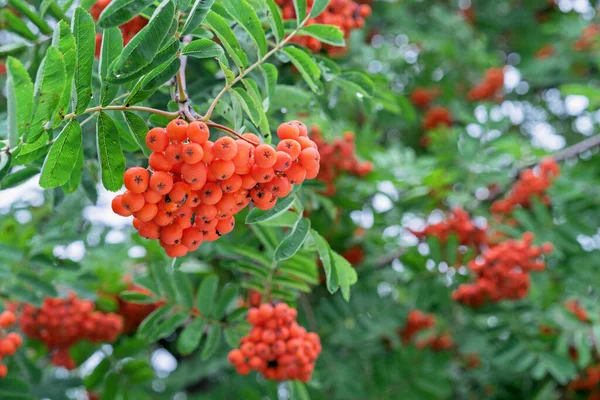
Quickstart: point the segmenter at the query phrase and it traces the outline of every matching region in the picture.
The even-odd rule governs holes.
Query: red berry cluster
[[[313,125],[311,128],[311,135],[314,141],[317,145],[321,154],[328,162],[323,165],[317,177],[321,181],[327,184],[327,188],[325,194],[330,196],[336,193],[337,190],[334,184],[335,180],[343,173],[347,173],[361,177],[370,173],[373,169],[373,164],[367,161],[361,162],[356,156],[355,136],[353,132],[345,132],[342,138],[336,138],[332,142],[328,142],[324,139],[318,126]]]
[[[127,334],[135,331],[144,319],[152,312],[163,304],[162,302],[150,303],[135,303],[126,301],[119,297],[118,298],[118,314],[122,316],[124,323],[123,332]],[[127,291],[136,292],[149,295],[151,292],[145,288],[131,284],[129,284]]]
[[[434,90],[421,87],[417,87],[411,92],[410,97],[412,104],[421,109],[425,109],[429,107],[436,96],[437,92]]]
[[[94,302],[77,298],[75,294],[71,293],[68,298],[45,298],[41,308],[28,304],[23,304],[20,322],[20,329],[28,336],[44,343],[49,350],[53,352],[52,361],[54,365],[72,369],[76,366],[69,354],[68,348],[83,339],[96,343],[105,342],[111,342],[117,339],[123,328],[123,320],[119,315],[112,313],[105,313],[94,310]]]
[[[472,221],[468,213],[461,208],[454,208],[449,216],[444,221],[434,224],[426,226],[424,230],[419,232],[411,231],[414,235],[421,239],[431,236],[437,237],[441,243],[445,243],[448,239],[449,235],[453,233],[457,235],[460,244],[477,248],[487,243],[486,230],[477,227]]]
[[[0,378],[6,377],[8,370],[6,365],[1,363],[2,358],[14,355],[23,342],[21,335],[15,332],[7,333],[5,330],[13,326],[16,322],[16,316],[12,311],[6,310],[0,314]]]
[[[275,306],[264,304],[257,308],[251,308],[248,313],[247,321],[253,326],[248,336],[242,338],[240,342],[240,348],[232,350],[228,355],[229,361],[236,369],[239,374],[246,375],[252,370],[259,371],[266,379],[278,381],[291,380],[310,381],[316,360],[321,351],[320,337],[315,333],[308,331],[296,323],[297,311],[284,303],[280,303]]]
[[[600,364],[592,365],[587,367],[584,374],[571,382],[568,387],[572,391],[589,391],[593,392],[589,395],[588,399],[592,400],[593,399],[597,400],[600,399]]]
[[[491,68],[486,71],[483,81],[469,91],[468,95],[468,99],[472,101],[492,99],[496,97],[499,91],[504,85],[504,72],[502,67],[495,68]]]
[[[490,208],[493,213],[501,213],[506,214],[511,212],[517,205],[528,207],[533,197],[539,197],[545,204],[549,204],[550,200],[546,194],[546,191],[550,186],[553,180],[559,175],[560,171],[559,166],[555,160],[551,158],[542,159],[537,169],[528,169],[522,172],[519,178],[508,195],[505,199],[495,201]]]
[[[552,252],[552,245],[546,242],[541,246],[533,246],[534,235],[530,232],[526,232],[520,240],[507,240],[488,249],[479,257],[471,261],[468,266],[474,273],[476,277],[476,282],[471,284],[462,284],[452,295],[453,299],[472,307],[479,307],[488,299],[493,302],[497,302],[503,299],[519,299],[526,296],[529,288],[529,272],[536,271],[541,271],[545,269],[545,262],[539,259],[542,254]]]
[[[565,308],[570,312],[579,320],[582,322],[589,322],[589,318],[588,314],[584,308],[582,308],[576,300],[570,300],[565,303]]]
[[[149,20],[139,15],[129,21],[119,27],[123,37],[124,45],[126,45],[141,29],[145,27]],[[99,0],[90,8],[89,12],[96,22],[102,12],[112,0]],[[98,33],[96,36],[96,57],[99,57],[101,48],[102,34]]]
[[[546,44],[535,53],[535,58],[539,60],[547,59],[548,58],[552,56],[556,53],[554,46],[550,44]]]
[[[371,15],[371,7],[366,4],[359,4],[351,0],[331,0],[327,8],[318,16],[307,21],[306,25],[319,24],[336,25],[343,31],[345,39],[349,37],[352,30],[362,28],[365,22],[364,19]],[[295,36],[290,40],[308,48],[315,53],[323,49],[331,56],[343,53],[345,51],[344,47],[338,47],[325,44],[314,38],[309,36]],[[276,3],[282,8],[283,18],[287,20],[296,18],[296,15],[293,0],[276,0]],[[314,0],[307,0],[308,12],[312,9]]]
[[[451,127],[452,123],[452,115],[449,109],[445,107],[440,106],[436,106],[429,109],[425,114],[424,119],[422,125],[424,130],[432,130],[441,126]]]
[[[278,127],[277,134],[281,140],[275,148],[267,144],[259,144],[259,138],[254,134],[246,133],[236,140],[229,137],[222,137],[213,142],[209,140],[209,128],[204,122],[196,121],[189,123],[179,119],[170,122],[166,129],[154,128],[146,135],[146,143],[153,152],[149,158],[150,170],[140,167],[132,167],[125,172],[124,181],[127,192],[112,199],[112,208],[115,213],[124,216],[134,215],[133,225],[144,238],[157,239],[170,257],[179,257],[197,249],[203,241],[213,241],[233,230],[235,222],[234,216],[252,201],[255,207],[264,210],[271,209],[279,198],[287,196],[294,185],[317,176],[320,168],[320,156],[317,144],[308,138],[306,126],[298,121],[283,123]]]
[[[403,343],[410,343],[418,332],[434,327],[436,323],[435,317],[431,314],[422,312],[418,310],[413,310],[409,312],[406,324],[398,333]],[[428,347],[435,351],[448,350],[454,346],[449,333],[448,332],[422,339],[416,342],[416,346],[420,349]]]
[[[600,25],[595,24],[591,24],[584,29],[579,39],[575,42],[573,46],[575,50],[579,51],[583,51],[592,48],[597,41],[597,38],[600,33]]]

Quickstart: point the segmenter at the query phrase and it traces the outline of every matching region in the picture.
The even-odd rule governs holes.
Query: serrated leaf
[[[53,127],[58,127],[62,121],[69,108],[70,104],[72,86],[77,62],[77,51],[76,42],[70,28],[69,24],[64,21],[59,21],[55,29],[52,41],[52,46],[56,47],[62,55],[65,68],[65,84],[58,107],[57,116],[55,117]]]
[[[37,41],[37,35],[32,32],[28,27],[27,24],[7,8],[3,8],[0,12],[0,21],[2,21],[2,28],[14,33],[28,40],[33,41]]]
[[[362,95],[367,97],[371,97],[373,93],[374,89],[374,85],[370,78],[365,74],[361,72],[356,72],[353,71],[349,72],[345,72],[339,75],[334,78],[343,89],[352,94],[355,95],[358,93]]]
[[[97,150],[102,171],[102,182],[105,188],[110,191],[117,191],[123,186],[123,175],[125,171],[125,159],[121,147],[119,133],[117,128],[114,122],[108,114],[100,112],[97,122]]]
[[[95,27],[93,19],[87,11],[80,7],[76,8],[73,16],[71,29],[76,43],[76,66],[74,76],[74,89],[73,94],[74,110],[76,114],[80,114],[87,108],[92,96],[92,69],[94,60],[95,46]]]
[[[136,114],[132,112],[128,111],[124,111],[123,114],[128,128],[132,136],[144,154],[147,158],[151,153],[146,144],[145,139],[146,135],[149,130],[144,120]]]
[[[149,304],[154,303],[158,301],[154,296],[144,293],[137,291],[125,291],[120,293],[119,297],[123,300],[127,302],[142,304]]]
[[[79,123],[73,118],[63,129],[52,146],[44,162],[40,179],[40,186],[47,189],[56,187],[67,183],[75,166],[82,147],[82,131]]]
[[[214,308],[215,302],[219,281],[218,277],[214,275],[210,275],[203,279],[198,290],[196,300],[196,306],[201,314],[207,316],[211,316]]]
[[[17,275],[21,282],[30,285],[34,290],[47,297],[56,297],[58,294],[54,286],[41,278],[31,273],[20,272]]]
[[[299,30],[298,35],[305,35],[313,37],[321,42],[329,44],[335,46],[343,47],[345,43],[343,31],[336,25],[312,24],[313,25],[304,26]]]
[[[264,76],[266,91],[267,89],[267,94],[266,94],[269,98],[269,102],[271,102],[271,99],[274,95],[278,77],[278,70],[274,65],[269,63],[264,63],[261,67]]]
[[[209,329],[207,334],[207,338],[205,343],[201,354],[201,358],[203,361],[209,359],[216,351],[220,342],[221,336],[221,327],[217,325],[212,325]]]
[[[178,57],[159,66],[138,82],[125,102],[129,106],[145,100],[153,94],[166,82],[176,75],[180,68],[181,62]]]
[[[150,263],[148,266],[149,271],[156,285],[159,289],[161,294],[165,295],[168,299],[175,299],[175,291],[173,287],[173,283],[172,276],[168,274],[165,267],[156,263]]]
[[[21,62],[13,57],[9,57],[6,62],[7,72],[7,100],[8,122],[8,145],[12,148],[17,146],[20,137],[24,135],[27,129],[31,119],[33,103],[33,84],[25,68]]]
[[[312,291],[309,286],[303,282],[288,278],[282,277],[276,277],[272,279],[272,285],[279,286],[283,288],[288,289],[309,293]]]
[[[200,344],[200,342],[204,333],[204,329],[206,324],[206,320],[202,318],[194,318],[189,325],[185,327],[179,336],[178,336],[176,345],[178,352],[184,355],[190,354],[196,350]]]
[[[8,4],[13,9],[23,16],[27,17],[33,24],[37,26],[41,33],[48,35],[52,33],[52,30],[45,20],[38,15],[35,11],[31,9],[29,4],[22,0],[8,0]]]
[[[182,55],[187,55],[196,58],[210,58],[219,57],[224,54],[224,50],[217,44],[213,41],[208,39],[198,39],[191,42],[182,49]]]
[[[243,70],[247,63],[247,57],[242,48],[234,33],[224,18],[212,11],[210,11],[206,16],[206,23],[216,35],[230,57],[240,70]]]
[[[348,302],[350,298],[350,286],[357,282],[357,276],[356,272],[350,263],[343,257],[337,253],[332,251],[333,261],[335,265],[335,269],[337,273],[337,278],[343,297]]]
[[[310,17],[313,18],[317,17],[319,15],[328,7],[330,0],[314,0],[313,3],[312,7],[310,11]]]
[[[103,31],[99,62],[99,69],[98,73],[101,83],[100,103],[102,107],[108,106],[116,96],[118,91],[118,85],[110,82],[109,79],[109,73],[110,65],[117,59],[123,48],[123,39],[121,31],[118,27],[112,27]]]
[[[179,271],[174,271],[174,285],[176,293],[176,298],[178,303],[190,310],[194,307],[194,298],[190,281],[189,275]]]
[[[307,13],[307,1],[305,0],[293,0],[294,7],[296,14],[296,22],[299,27],[306,17]]]
[[[253,7],[245,0],[226,0],[222,3],[225,9],[243,28],[250,36],[257,48],[260,58],[266,54],[267,50],[266,38],[257,14]]]
[[[268,221],[277,217],[288,211],[294,202],[296,198],[295,196],[289,196],[279,201],[278,201],[274,207],[268,210],[264,211],[257,208],[253,208],[248,214],[245,221],[246,224],[254,224],[262,222]]]
[[[171,305],[164,305],[155,310],[144,319],[138,328],[137,332],[140,337],[146,337],[152,329],[153,330],[160,320],[168,314],[170,313],[173,308]]]
[[[217,320],[221,320],[225,314],[228,308],[238,297],[238,288],[234,286],[227,286],[222,290],[221,294],[216,302],[213,312],[213,317]]]
[[[189,312],[181,310],[175,313],[166,318],[152,329],[148,335],[148,339],[153,342],[170,335],[190,317]]]
[[[202,23],[206,17],[210,10],[215,0],[196,0],[193,5],[190,11],[182,29],[182,35],[189,34],[198,28]]]
[[[39,173],[39,168],[34,166],[29,166],[14,172],[14,173],[8,175],[2,180],[2,184],[0,185],[0,189],[5,190],[17,186],[22,183],[28,180]]]
[[[65,86],[65,69],[61,54],[54,46],[47,49],[46,55],[38,70],[34,87],[34,112],[29,131],[26,138],[27,143],[36,144],[25,150],[23,150],[20,154],[30,153],[42,147],[46,140],[44,136],[45,130],[44,126],[50,121],[57,107]]]
[[[298,70],[306,82],[313,92],[318,93],[322,91],[321,83],[319,79],[320,77],[320,70],[307,52],[297,47],[293,47],[289,46],[284,48],[282,51],[286,54],[290,61]]]
[[[242,108],[246,114],[255,125],[258,125],[260,122],[261,116],[258,110],[258,106],[255,102],[245,90],[241,88],[233,88],[230,92],[239,102]]]
[[[99,16],[97,23],[100,27],[105,28],[116,27],[125,23],[132,19],[154,2],[152,0],[111,0]]]
[[[283,40],[285,34],[281,10],[274,0],[258,0],[263,4],[263,8],[267,17],[272,32],[275,38],[276,42]]]
[[[335,293],[339,287],[339,282],[337,278],[337,273],[333,258],[333,253],[328,243],[318,232],[313,229],[310,231],[311,237],[315,245],[326,276],[326,285],[330,293]]]
[[[310,220],[301,217],[296,223],[290,234],[282,240],[275,250],[274,255],[274,260],[279,261],[287,259],[293,256],[299,250],[306,239],[310,231]]]
[[[125,77],[132,76],[146,66],[151,63],[157,54],[174,18],[175,8],[173,3],[169,0],[164,0],[155,11],[147,25],[128,43],[114,63],[110,67],[111,71],[110,76],[119,79]]]

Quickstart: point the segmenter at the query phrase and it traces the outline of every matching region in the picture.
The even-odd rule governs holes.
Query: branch
[[[261,143],[257,143],[245,137],[244,137],[234,130],[230,128],[212,121],[207,121],[206,124],[208,127],[212,127],[221,130],[230,134],[255,146],[257,146]]]
[[[304,26],[309,19],[311,13],[308,13],[305,19],[285,38],[261,58],[242,72],[230,83],[226,84],[224,88],[219,92],[211,104],[202,121],[208,121],[210,118],[218,102],[226,92],[230,90],[235,84],[244,78],[247,74],[260,65],[289,42],[293,36],[297,34],[300,29]]]
[[[388,265],[396,259],[402,256],[406,251],[407,250],[403,248],[399,248],[388,254],[384,255],[375,261],[374,266],[376,268],[381,268]]]
[[[163,116],[169,118],[173,119],[179,117],[179,112],[170,112],[143,106],[133,106],[122,105],[118,106],[110,106],[102,107],[100,106],[88,108],[78,115],[97,112],[106,111],[138,111],[147,112]],[[77,116],[75,113],[71,113],[64,116],[63,120],[71,119]]]

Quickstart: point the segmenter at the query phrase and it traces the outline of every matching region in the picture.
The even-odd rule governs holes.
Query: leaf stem
[[[208,127],[212,127],[226,132],[257,147],[261,143],[257,143],[245,137],[244,137],[234,130],[230,128],[212,121],[207,121],[206,124]]]
[[[108,111],[138,111],[147,112],[163,116],[169,118],[173,119],[179,117],[179,112],[177,111],[173,112],[165,111],[153,108],[141,106],[114,105],[116,106],[109,106],[101,107],[103,106],[92,107],[85,110],[80,114],[85,114],[97,112]],[[64,116],[63,120],[71,119],[78,115],[71,113]]]
[[[247,74],[262,64],[271,56],[279,50],[289,42],[293,36],[297,34],[300,29],[304,26],[309,19],[311,13],[308,13],[306,18],[286,37],[272,49],[261,58],[242,72],[235,78],[230,83],[226,84],[223,88],[217,95],[209,107],[203,119],[205,122],[209,120],[218,102],[223,96],[228,91],[238,82],[244,78]]]

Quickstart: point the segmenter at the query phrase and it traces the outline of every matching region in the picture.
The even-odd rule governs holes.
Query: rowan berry
[[[215,156],[213,152],[214,143],[209,140],[208,140],[202,144],[203,152],[203,156],[202,161],[207,164],[212,162],[215,158]]]
[[[159,194],[164,195],[170,192],[173,186],[173,179],[169,173],[162,171],[154,172],[150,178],[149,185],[152,190]]]
[[[240,350],[238,349],[232,349],[228,354],[228,359],[231,364],[235,366],[237,366],[243,364],[244,360],[244,356]]]
[[[160,201],[163,197],[159,194],[152,190],[152,189],[149,188],[143,193],[146,203],[150,203],[155,204],[159,203]]]
[[[176,257],[181,257],[185,256],[188,252],[188,248],[181,244],[177,244],[173,245],[166,245],[165,247],[165,251],[169,257],[175,258]]]
[[[235,140],[237,148],[237,152],[235,156],[232,160],[236,166],[236,167],[241,166],[248,165],[249,159],[253,156],[254,152],[254,146],[253,146],[244,140],[240,139]]]
[[[122,200],[123,195],[118,195],[112,200],[111,205],[112,211],[121,216],[127,217],[132,215],[131,211],[130,211],[124,207]]]
[[[208,126],[204,122],[200,121],[193,121],[188,125],[186,133],[190,141],[201,145],[207,141],[210,134]]]
[[[255,164],[262,168],[269,168],[274,166],[277,160],[277,157],[275,149],[269,145],[265,144],[260,144],[262,145],[257,146],[254,152],[254,156]]]
[[[232,176],[222,181],[221,182],[220,184],[222,188],[223,192],[228,193],[237,192],[242,186],[242,179],[239,175],[234,173]]]
[[[235,172],[235,164],[230,160],[217,159],[210,163],[208,168],[213,175],[219,180],[225,180],[231,177]]]
[[[139,210],[133,213],[134,217],[136,218],[142,222],[146,222],[151,220],[156,216],[158,209],[157,205],[152,203],[145,203],[143,207]]]
[[[217,210],[216,206],[207,204],[203,202],[196,209],[196,217],[206,221],[209,221],[215,218],[217,214]]]
[[[183,230],[182,236],[181,243],[185,246],[191,251],[196,250],[202,242],[203,238],[202,234],[197,228],[191,227]]]
[[[11,341],[14,345],[17,349],[18,348],[22,345],[23,341],[22,336],[19,334],[15,332],[11,332],[6,335],[7,340]]]
[[[249,190],[255,187],[257,183],[257,181],[249,174],[248,174],[240,176],[242,177],[242,188],[248,190]]]
[[[291,167],[284,173],[291,184],[301,184],[305,179],[306,175],[306,171],[301,165],[297,163],[293,163]]]
[[[147,133],[145,141],[148,148],[153,151],[157,152],[161,152],[165,150],[169,144],[169,136],[164,128],[157,127],[152,129]]]
[[[169,172],[173,164],[164,152],[153,152],[149,158],[149,166],[155,171],[164,171]]]
[[[190,187],[187,183],[183,182],[174,183],[172,188],[169,192],[168,196],[171,201],[177,203],[184,203],[187,198],[190,195],[191,191]]]
[[[202,147],[197,143],[187,143],[183,145],[182,152],[182,157],[184,162],[189,164],[193,164],[197,163],[201,161],[204,153]]]
[[[302,150],[298,158],[299,163],[301,164],[303,168],[307,170],[317,168],[320,164],[320,156],[318,150],[311,147]]]
[[[308,136],[308,131],[306,125],[300,121],[296,120],[292,120],[294,121],[290,121],[290,122],[298,127],[299,137],[304,137]]]
[[[172,223],[174,219],[174,216],[170,213],[159,207],[157,211],[157,213],[153,220],[153,222],[160,226],[164,226],[168,225]]]
[[[0,364],[0,378],[4,378],[7,374],[8,373],[8,369],[6,365],[2,364]],[[250,370],[248,367],[248,372],[249,374]]]
[[[259,183],[262,183],[269,182],[275,175],[273,168],[269,167],[270,168],[262,168],[255,164],[252,168],[251,171],[251,175],[254,180]]]
[[[176,224],[172,224],[161,228],[160,235],[160,240],[169,245],[179,244],[183,233],[183,230]]]
[[[210,205],[213,205],[219,202],[223,194],[221,187],[215,183],[210,182],[205,184],[203,188],[201,189],[200,194],[203,203]]]
[[[287,170],[291,165],[293,161],[289,154],[285,152],[281,151],[277,151],[276,154],[276,162],[273,166],[274,170],[277,171],[282,172]]]
[[[255,146],[259,145],[261,141],[260,142],[260,138],[256,135],[252,133],[245,133],[241,136],[244,138],[254,143]]]
[[[179,119],[174,120],[170,121],[166,128],[166,131],[171,141],[176,142],[180,142],[184,141],[187,137],[187,133],[186,133],[188,125],[186,121]]]
[[[229,137],[222,137],[215,141],[213,146],[212,151],[215,157],[222,160],[232,160],[236,155],[238,150],[237,145],[235,140]]]
[[[0,327],[3,328],[8,328],[16,323],[16,317],[15,315],[12,311],[6,310],[0,314]]]
[[[207,180],[207,168],[204,163],[190,164],[184,163],[181,169],[181,175],[183,179],[191,185],[194,190],[201,189],[199,188],[203,187]]]
[[[141,236],[148,239],[158,239],[160,236],[160,226],[154,220],[152,221],[141,222],[138,228],[138,231]]]
[[[233,229],[235,225],[235,219],[232,215],[231,217],[224,219],[219,220],[215,228],[217,232],[221,235],[230,233]]]
[[[277,133],[278,137],[282,140],[287,139],[297,139],[299,136],[299,127],[293,122],[289,122],[285,123],[281,123],[277,129]]]
[[[122,195],[122,204],[125,209],[133,213],[140,210],[145,204],[145,200],[143,195],[139,193],[135,193],[127,191]]]
[[[299,142],[295,140],[289,139],[285,139],[280,141],[276,147],[276,151],[282,151],[286,153],[290,156],[292,160],[296,160],[300,154],[302,148]]]
[[[171,143],[167,148],[165,151],[167,158],[173,167],[175,165],[183,161],[182,153],[183,149],[183,145],[181,144],[177,144]]]

